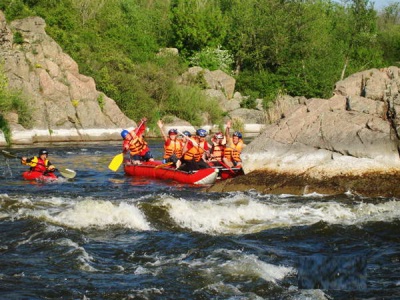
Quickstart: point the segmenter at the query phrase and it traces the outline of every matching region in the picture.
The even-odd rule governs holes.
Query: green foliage
[[[97,99],[99,106],[102,112],[104,110],[105,102],[104,94],[100,94]]]
[[[217,70],[221,70],[228,74],[232,73],[232,67],[234,62],[233,57],[229,50],[223,50],[220,45],[215,48],[208,47],[194,54],[189,60],[192,66],[199,66],[203,68],[208,69],[212,71]]]
[[[242,132],[244,132],[244,123],[242,119],[240,118],[233,118],[232,121],[231,125],[232,127],[233,132],[237,131]]]
[[[16,44],[21,44],[19,45],[23,44],[24,40],[22,34],[18,31],[16,31],[13,36],[13,42]]]
[[[214,124],[221,122],[222,118],[222,110],[220,109],[216,100],[205,97],[201,90],[194,86],[174,86],[168,99],[164,110],[162,110],[163,114],[176,116],[187,121],[196,126],[200,126],[203,122],[202,117],[206,111],[208,114],[208,120]]]
[[[8,21],[10,21],[16,19],[20,19],[28,17],[34,14],[24,2],[23,0],[3,0],[0,4],[0,10],[3,10],[5,14]]]
[[[178,85],[175,79],[186,70],[188,65],[197,65],[210,70],[221,69],[230,75],[234,69],[237,90],[248,98],[241,105],[250,108],[255,107],[255,99],[262,98],[265,108],[283,91],[293,96],[320,97],[329,97],[336,82],[345,76],[364,69],[399,63],[400,52],[399,3],[388,6],[378,17],[369,0],[352,0],[339,3],[326,0],[295,0],[291,1],[271,0],[120,0],[2,0],[0,8],[4,10],[8,21],[29,15],[37,15],[43,17],[47,23],[46,30],[79,65],[80,72],[93,77],[99,90],[115,100],[122,110],[132,119],[138,120],[145,116],[154,124],[160,115],[175,114],[181,118],[199,125],[204,116],[217,123],[222,114],[215,100],[207,100],[198,89],[206,87],[202,74],[190,80],[189,87]],[[159,49],[168,47],[179,48],[180,55],[158,55]],[[19,41],[16,32],[13,41]],[[98,104],[102,107],[101,97]]]
[[[398,1],[397,3],[393,3],[384,8],[378,18],[378,25],[379,31],[378,37],[379,45],[381,45],[383,52],[383,58],[387,64],[384,65],[395,65],[399,66],[400,64],[400,4]]]
[[[245,70],[239,74],[236,84],[236,88],[241,91],[243,95],[248,95],[254,99],[259,98],[271,99],[275,99],[277,93],[281,88],[281,84],[278,76],[271,72],[265,71],[257,71]]]
[[[30,127],[32,123],[31,114],[29,108],[25,99],[20,91],[13,89],[8,88],[8,80],[3,68],[3,64],[0,64],[0,128],[3,132],[5,136],[7,143],[11,142],[10,141],[10,135],[11,133],[7,122],[5,119],[5,114],[9,112],[15,111],[18,115],[18,120],[20,124],[26,128]]]
[[[208,46],[211,47],[215,47],[222,44],[227,34],[228,26],[227,20],[220,8],[220,4],[218,0],[211,0],[207,1],[199,0],[171,0],[172,22],[171,28],[173,33],[172,42],[180,51],[184,57],[190,57],[196,52]]]

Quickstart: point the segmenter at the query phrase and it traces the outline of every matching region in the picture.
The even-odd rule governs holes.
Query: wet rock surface
[[[370,197],[400,197],[400,171],[378,172],[372,172],[361,175],[338,175],[331,177],[318,179],[303,175],[296,175],[282,172],[268,171],[263,171],[254,171],[246,175],[218,182],[206,190],[209,192],[221,192],[244,191],[254,190],[261,193],[270,194],[284,194],[301,195],[315,193],[329,195],[342,194],[348,192]]]

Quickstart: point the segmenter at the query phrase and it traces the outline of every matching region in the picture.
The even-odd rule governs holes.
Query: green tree
[[[336,29],[334,33],[341,46],[341,51],[343,58],[341,75],[339,79],[341,80],[348,75],[372,67],[378,67],[382,65],[382,53],[377,42],[377,16],[372,4],[367,0],[352,0],[349,4],[343,8],[343,13],[338,15],[338,20]]]
[[[378,39],[379,43],[382,48],[383,52],[383,58],[387,65],[399,65],[400,63],[400,3],[396,2],[391,4],[384,8],[378,17]]]
[[[172,19],[172,31],[173,35],[171,43],[180,50],[181,54],[185,57],[189,57],[195,52],[199,51],[206,47],[216,47],[222,43],[227,33],[227,24],[225,16],[222,14],[218,0],[210,0],[206,1],[202,0],[173,0],[171,3]]]

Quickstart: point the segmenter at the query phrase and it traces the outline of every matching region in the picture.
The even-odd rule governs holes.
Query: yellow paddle
[[[174,162],[169,162],[167,163],[161,164],[156,166],[155,169],[161,168],[166,166],[174,164],[172,163]]]
[[[124,158],[124,154],[123,153],[119,153],[121,154],[118,154],[113,158],[108,167],[111,170],[115,172],[119,169],[120,166],[123,162]]]

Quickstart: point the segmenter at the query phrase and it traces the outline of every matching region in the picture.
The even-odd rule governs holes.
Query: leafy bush
[[[197,86],[177,86],[177,85],[172,88],[171,94],[168,98],[165,105],[164,114],[171,114],[177,116],[177,117],[187,121],[196,126],[200,126],[203,122],[204,113],[207,112],[208,114],[209,121],[215,124],[220,123],[222,118],[222,112],[216,100],[214,99],[207,98]]]
[[[233,57],[229,50],[225,50],[221,49],[221,45],[216,48],[207,47],[199,52],[195,53],[192,57],[189,58],[190,64],[193,66],[199,66],[203,68],[211,70],[211,71],[216,70],[221,70],[228,74],[232,74],[232,67],[234,62]]]
[[[8,79],[6,75],[3,70],[3,66],[4,65],[0,64],[0,128],[3,132],[5,136],[7,142],[10,143],[10,134],[11,134],[8,123],[5,119],[5,114],[9,112],[14,111],[18,114],[18,120],[20,124],[26,128],[30,128],[32,124],[31,114],[29,108],[25,99],[20,91],[8,88]]]

